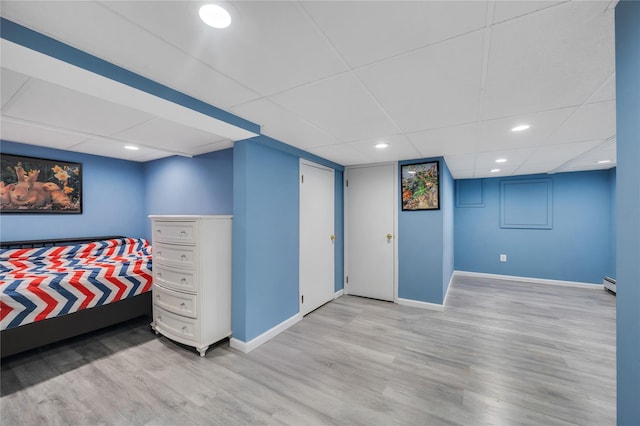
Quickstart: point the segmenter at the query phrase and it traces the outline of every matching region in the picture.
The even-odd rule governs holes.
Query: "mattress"
[[[147,240],[133,238],[120,238],[66,246],[22,249],[0,249],[0,331],[86,309],[111,303],[149,291],[152,283],[152,250]]]

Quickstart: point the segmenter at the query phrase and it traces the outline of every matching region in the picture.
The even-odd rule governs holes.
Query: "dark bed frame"
[[[152,305],[151,291],[105,305],[83,310],[73,313],[40,321],[1,331],[0,336],[0,353],[2,358],[21,352],[73,337],[142,316],[151,317]],[[71,238],[51,240],[35,240],[4,242],[0,242],[0,248],[29,248],[62,246],[123,237],[118,236]]]

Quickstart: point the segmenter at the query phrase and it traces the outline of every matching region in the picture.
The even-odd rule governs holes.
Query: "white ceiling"
[[[204,26],[196,14],[203,1],[1,1],[1,16],[262,126],[262,133],[343,165],[412,159],[444,155],[455,179],[601,169],[615,166],[614,1],[254,1],[220,2],[232,13],[232,26],[222,31]],[[223,134],[186,118],[177,121],[142,103],[115,101],[59,82],[43,73],[6,66],[3,43],[2,70],[2,139],[141,161],[177,154],[192,155],[229,147],[238,135]],[[528,123],[532,128],[519,134],[510,131],[513,125]],[[125,143],[137,143],[143,148],[135,153],[121,149]],[[383,141],[390,145],[386,150],[375,150],[374,145]],[[507,158],[507,162],[496,166],[496,158]],[[598,160],[613,160],[608,164],[597,164]]]

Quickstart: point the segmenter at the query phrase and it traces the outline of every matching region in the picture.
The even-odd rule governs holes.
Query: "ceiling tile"
[[[90,139],[78,144],[73,147],[73,151],[102,156],[133,161],[148,161],[165,157],[167,156],[167,152],[141,146],[140,145],[139,150],[129,150],[124,148],[126,143],[101,139]]]
[[[155,2],[115,2],[109,6],[138,21],[144,22],[145,28],[158,36],[169,39],[182,50],[198,58],[226,75],[232,75],[235,80],[263,95],[271,94],[345,71],[345,65],[321,34],[312,26],[307,15],[296,2],[230,2],[225,4],[232,16],[232,25],[223,31],[208,27],[197,18],[199,2]],[[150,20],[144,18],[151,10],[158,19]]]
[[[488,168],[481,165],[477,164],[474,173],[474,178],[481,178],[498,177],[511,176],[517,173],[517,167],[511,166],[505,166],[503,165],[495,167],[490,167]],[[492,173],[491,170],[499,170]]]
[[[405,133],[466,123],[477,120],[479,103],[483,36],[482,32],[475,32],[461,37],[421,49],[392,59],[359,69],[357,73],[382,106]]]
[[[0,123],[0,138],[3,140],[11,141],[59,149],[68,149],[74,145],[87,139],[85,136],[64,132],[56,131],[52,129],[29,125],[24,123],[19,123],[11,122],[9,118],[3,117]]]
[[[221,34],[203,24],[198,17],[198,9],[200,3],[184,1],[108,1],[101,4],[113,13],[114,25],[119,28],[127,28],[116,36],[126,43],[133,43],[132,48],[122,52],[119,48],[120,44],[111,42],[102,48],[109,56],[148,77],[220,108],[226,108],[260,97],[258,93],[248,88],[236,79],[218,70],[208,61],[208,57],[204,52],[210,38],[218,38]],[[90,44],[105,43],[104,37],[99,36]],[[150,52],[144,55],[138,55],[140,51]]]
[[[506,150],[500,151],[484,152],[476,154],[476,168],[479,170],[489,170],[497,168],[502,169],[516,169],[529,159],[534,149],[528,148],[529,149]],[[506,162],[498,163],[495,161],[499,159],[506,159]]]
[[[587,104],[582,106],[555,132],[550,137],[549,143],[565,143],[569,142],[600,139],[604,140],[616,134],[616,101],[605,101],[603,102]]]
[[[227,140],[220,136],[189,127],[163,119],[156,118],[135,126],[113,135],[115,138],[165,150],[182,152],[192,154],[194,148],[207,144],[218,143]]]
[[[511,150],[509,149],[529,147],[548,144],[550,135],[578,109],[576,108],[563,108],[561,109],[526,114],[498,119],[486,120],[481,123],[480,127],[478,147],[478,151]],[[530,124],[530,128],[520,132],[514,132],[510,129],[523,124]]]
[[[533,152],[528,159],[528,165],[545,165],[547,172],[553,172],[565,164],[571,162],[577,157],[581,156],[586,152],[602,143],[601,141],[588,141],[584,142],[571,143],[537,147]]]
[[[73,129],[85,132],[99,134],[110,134],[122,130],[150,119],[151,115],[129,108],[118,105],[56,85],[34,79],[20,92],[20,96],[3,110],[3,115],[31,121],[36,121],[64,129]]]
[[[473,171],[475,168],[475,154],[464,154],[460,155],[446,155],[445,158],[447,165],[452,173],[456,178],[454,171],[463,170],[469,170]]]
[[[231,111],[254,122],[261,125],[261,133],[281,141],[285,141],[302,149],[339,143],[337,140],[314,125],[305,121],[299,116],[274,103],[268,99],[263,98],[261,99],[237,106],[231,109]]]
[[[395,161],[422,158],[421,154],[404,135],[395,135],[349,143],[346,146],[360,152],[365,156],[371,158],[373,162]],[[380,143],[386,143],[388,147],[381,149],[374,147]]]
[[[321,147],[317,147],[309,149],[309,152],[336,163],[344,166],[364,164],[372,163],[373,161],[372,157],[368,155],[364,152],[346,144],[338,144],[336,145],[330,145]]]
[[[459,169],[455,171],[455,175],[453,171],[451,172],[454,179],[470,179],[475,177],[475,170],[473,169]]]
[[[350,1],[346,2],[330,1],[314,1],[301,3],[329,39],[332,44],[352,67],[356,67],[413,50],[482,28],[485,23],[486,1]]]
[[[594,103],[606,101],[615,100],[616,98],[615,75],[613,73],[593,95],[589,100],[589,103]]]
[[[513,1],[503,0],[501,1],[496,1],[493,16],[493,24],[498,23],[515,18],[520,16],[527,15],[540,10],[550,8],[565,2],[563,1],[533,1],[529,0],[527,1],[517,0]]]
[[[233,147],[233,142],[229,140],[225,140],[225,141],[210,143],[193,148],[189,150],[192,155],[199,155],[221,150],[228,149]]]
[[[550,170],[552,170],[547,163],[526,163],[517,168],[517,175],[526,175],[541,174],[545,174],[550,173]]]
[[[408,136],[420,153],[422,157],[457,155],[472,153],[476,151],[478,123],[470,123],[462,125],[430,130],[409,134]]]
[[[223,108],[255,98],[257,94],[190,55],[131,21],[136,10],[141,17],[146,14],[146,22],[157,22],[163,17],[171,22],[164,30],[178,26],[180,16],[185,16],[188,2],[147,2],[123,1],[102,3],[86,1],[3,1],[3,16],[21,23],[105,60],[216,106]],[[121,8],[123,16],[113,12],[112,8]],[[202,43],[192,43],[197,47]]]
[[[1,68],[0,75],[0,105],[4,108],[7,103],[23,86],[28,81],[29,77],[25,75],[15,72],[5,68]]]
[[[509,158],[504,173],[539,173],[592,168],[601,156],[615,156],[615,142],[601,143],[615,134],[613,2],[463,1],[280,2],[276,1],[225,2],[233,17],[232,27],[221,32],[202,25],[196,14],[201,2],[171,1],[81,1],[2,1],[2,16],[175,89],[263,125],[262,133],[343,165],[444,155],[455,179],[488,176],[495,154]],[[19,120],[3,117],[2,136],[15,141],[67,149],[76,144],[87,152],[121,158],[119,141],[106,138],[84,143],[90,132],[121,132],[141,144],[172,151],[138,152],[135,161],[158,158],[178,151],[196,154],[232,146],[230,141],[208,136],[211,128],[196,120],[178,122],[178,114],[164,115],[165,121],[143,124],[161,113],[141,107],[127,94],[122,108],[46,88],[43,94],[28,93],[33,83],[28,83],[3,113],[43,123],[34,128]],[[23,83],[2,70],[2,103],[6,102]],[[392,150],[370,152],[372,142],[391,134]],[[508,129],[524,119],[533,126],[527,133],[513,134]],[[59,132],[50,126],[73,126],[70,132]],[[151,115],[140,117],[137,109]],[[484,29],[487,18],[493,25]],[[584,140],[588,145],[572,144]]]
[[[615,166],[617,161],[616,142],[615,140],[608,140],[603,142],[599,142],[596,146],[592,147],[569,162],[556,171],[559,172],[581,170],[586,170],[607,169]],[[600,161],[605,161],[612,161],[609,163],[597,163]]]
[[[396,134],[397,129],[353,75],[346,73],[341,75],[320,81],[316,83],[290,90],[269,98],[274,102],[288,110],[293,111],[307,121],[313,124],[342,142],[352,141],[375,137],[379,135]]]
[[[602,2],[568,2],[563,4],[493,26],[491,34],[491,43],[487,75],[483,118],[494,118],[562,107],[579,105],[587,100],[614,70],[614,50],[613,11],[603,12]]]

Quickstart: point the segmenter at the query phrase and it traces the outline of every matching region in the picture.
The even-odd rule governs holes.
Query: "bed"
[[[151,247],[146,240],[114,236],[101,237],[0,242],[0,350],[2,358],[21,352],[82,334],[141,316],[151,316]]]

